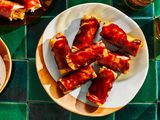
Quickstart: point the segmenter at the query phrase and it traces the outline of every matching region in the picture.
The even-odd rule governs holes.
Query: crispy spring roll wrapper
[[[78,50],[83,48],[88,47],[93,43],[93,40],[95,36],[97,31],[98,31],[100,24],[100,20],[101,22],[100,18],[97,18],[93,16],[84,16],[81,21],[79,30],[76,36],[75,37],[72,48],[73,53],[74,52]]]
[[[120,52],[128,53],[129,54],[135,57],[137,54],[139,50],[143,45],[143,42],[141,40],[134,38],[133,38],[125,33],[119,26],[113,23],[105,22],[104,26],[103,24],[102,30],[100,34],[105,40],[114,45],[120,48]]]
[[[85,83],[89,80],[94,78],[97,77],[97,76],[93,68],[91,67],[93,66],[86,66],[82,68],[77,70],[78,71],[74,71],[61,78],[58,80],[58,84],[60,88],[63,92],[65,94],[66,94],[75,89],[76,88],[77,88],[81,85]]]
[[[23,20],[24,19],[25,11],[24,6],[21,5],[17,3],[6,0],[0,0],[0,15],[9,19],[10,21],[19,19]]]
[[[108,55],[106,57],[102,58],[101,58],[97,61],[98,63],[98,65],[102,66],[106,66],[106,67],[111,69],[125,74],[128,73],[129,69],[130,57],[120,54],[114,52],[108,51]]]
[[[73,70],[79,69],[80,68],[84,66],[86,66],[92,63],[93,62],[94,62],[99,58],[107,56],[107,50],[104,43],[101,41],[100,41],[96,43],[93,43],[90,47],[82,49],[73,53],[71,53],[66,56],[66,60],[68,64],[69,67]]]
[[[70,70],[71,72],[71,70],[67,63],[65,58],[67,54],[68,54],[72,51],[71,50],[69,46],[66,38],[64,34],[60,33],[56,34],[50,41],[50,45],[51,49],[52,52],[56,62],[59,70],[62,75],[63,75],[69,72]]]
[[[33,12],[41,7],[41,4],[39,0],[23,0],[26,11],[29,11]]]
[[[117,76],[117,74],[113,71],[105,67],[102,67],[102,69],[101,67],[97,76],[97,78],[93,79],[92,82],[91,86],[89,88],[89,92],[88,92],[86,97],[87,97],[88,100],[100,106],[104,104],[106,100],[106,99],[108,96],[108,92],[110,91]]]

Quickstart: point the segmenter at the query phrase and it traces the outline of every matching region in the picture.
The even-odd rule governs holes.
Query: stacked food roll
[[[23,0],[26,11],[29,11],[33,12],[41,7],[41,4],[39,0]]]
[[[25,13],[26,12],[31,11],[33,12],[41,7],[41,4],[39,0],[23,0],[24,4],[25,5],[22,5],[18,3],[6,0],[0,0],[0,15],[4,17],[9,19],[10,21],[19,19],[22,20],[24,19]]]
[[[25,13],[25,9],[24,6],[21,5],[17,3],[6,0],[0,0],[0,15],[9,19],[10,20],[15,20],[19,19],[23,20],[24,18]]]
[[[67,62],[71,69],[72,68],[74,70],[78,69],[82,67],[90,64],[96,61],[98,57],[99,59],[104,57],[107,56],[107,50],[104,43],[102,41],[98,41],[100,42],[94,43],[88,47],[75,52],[67,55],[66,58]]]
[[[117,76],[117,74],[113,71],[105,67],[104,67],[100,68],[100,69],[96,78],[92,80],[92,83],[90,87],[87,95],[87,99],[100,106],[104,104],[106,100],[106,99],[108,96],[108,92],[110,91]]]
[[[99,28],[101,19],[93,16],[84,16],[81,21],[80,23],[80,27],[78,33],[77,33],[73,42],[72,50],[73,52],[79,50],[83,48],[89,47],[93,42],[95,36]]]
[[[86,66],[82,68],[75,71],[73,71],[69,74],[63,77],[58,80],[58,84],[63,92],[65,94],[66,94],[75,89],[76,88],[81,87],[79,86],[85,83],[89,80],[94,78],[97,77],[97,76],[92,66],[88,65],[90,66]]]
[[[64,34],[60,33],[57,33],[50,41],[51,50],[53,54],[53,55],[55,58],[55,60],[57,64],[60,74],[64,75],[65,74],[69,72],[70,70],[71,72],[71,70],[67,63],[65,58],[67,54],[68,55],[71,51],[71,50],[69,46],[66,38]]]
[[[74,39],[71,49],[68,44],[67,39],[64,34],[60,33],[56,34],[50,41],[51,50],[55,59],[58,68],[62,76],[59,78],[57,83],[60,88],[65,95],[70,92],[84,84],[90,80],[92,81],[92,83],[88,90],[86,97],[88,100],[100,106],[104,104],[108,96],[108,94],[112,87],[116,79],[118,73],[127,74],[129,70],[130,66],[130,62],[131,58],[130,55],[135,57],[140,49],[143,45],[143,42],[141,40],[133,38],[129,36],[117,25],[113,23],[105,22],[100,33],[100,34],[104,40],[101,40],[95,43],[93,42],[99,28],[101,19],[94,16],[84,16],[81,21],[79,30],[76,35]],[[112,51],[106,48],[104,41],[107,41],[118,48],[118,52],[116,51]],[[95,62],[99,67],[99,72],[97,73],[92,66]]]
[[[137,39],[134,38],[128,35],[117,25],[113,23],[111,23],[107,21],[106,21],[102,28],[102,30],[100,34],[105,40],[118,47],[121,52],[124,53],[126,52],[127,53],[130,55],[134,56],[134,58],[137,54],[139,50],[143,45],[143,42],[141,40]]]
[[[107,67],[113,70],[121,73],[126,73],[124,74],[128,73],[129,69],[130,57],[128,56],[126,56],[122,54],[109,51],[108,52],[107,56],[106,56],[102,58],[97,60],[98,65]]]

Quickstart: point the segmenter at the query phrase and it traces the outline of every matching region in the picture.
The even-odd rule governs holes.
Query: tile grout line
[[[35,62],[36,58],[26,58],[29,60],[34,60]]]
[[[12,61],[28,61],[28,59],[12,59]]]
[[[27,99],[26,97],[27,110],[26,120],[29,120],[29,101],[28,103],[29,95],[29,77],[30,79],[29,72],[29,67],[30,69],[29,64],[29,58],[27,61]]]
[[[152,3],[153,9],[152,7],[153,16],[154,18],[155,14],[155,6],[154,2]]]
[[[156,104],[155,111],[155,120],[158,120],[158,104]]]
[[[44,103],[57,104],[53,101],[49,101],[37,100],[29,100],[26,102],[30,103],[28,102],[35,103]]]
[[[116,120],[116,112],[114,112],[113,116],[113,120]]]
[[[145,105],[157,104],[157,102],[152,102],[154,103],[149,102],[143,103],[145,102],[139,102],[135,103],[129,103],[129,105],[134,105],[138,104],[136,105],[141,104],[147,104]]]
[[[28,56],[27,54],[29,53],[27,51],[28,49],[27,35],[27,25],[25,25],[25,58],[29,57]]]
[[[27,103],[26,112],[26,120],[29,120],[29,106],[27,102],[26,105]]]
[[[69,112],[69,120],[71,120],[71,112]]]
[[[36,60],[36,58],[32,58],[20,59],[14,59],[16,58],[12,59],[12,61],[27,61],[32,60]]]
[[[69,7],[68,2],[68,0],[66,0],[66,9]]]
[[[21,102],[17,101],[16,102],[14,101],[6,101],[8,102],[3,101],[1,102],[0,103],[1,104],[10,104],[14,105],[18,104],[19,105],[26,104],[26,102],[22,101]]]
[[[26,99],[27,109],[26,113],[27,111],[26,120],[29,120],[29,105],[28,101],[29,95],[29,77],[30,79],[29,74],[29,60],[27,60],[27,98]]]
[[[156,99],[158,103],[159,94],[158,96],[159,85],[158,82],[159,84],[158,77],[158,73],[157,69],[158,65],[156,64],[158,64],[156,60],[155,63],[155,67],[156,71],[155,69],[156,75],[156,85],[157,83],[156,92]]]

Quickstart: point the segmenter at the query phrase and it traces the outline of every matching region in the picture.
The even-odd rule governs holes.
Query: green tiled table
[[[2,94],[0,94],[0,120],[64,120],[138,120],[160,120],[160,40],[155,38],[154,23],[154,18],[160,16],[160,1],[156,0],[155,3],[150,5],[145,8],[138,11],[134,11],[126,10],[125,6],[121,2],[121,0],[54,0],[52,8],[48,11],[43,16],[33,23],[26,26],[22,26],[14,29],[8,32],[1,34],[0,35],[8,46],[12,56],[12,60],[13,64],[12,72],[10,80],[6,88]],[[90,117],[86,117],[75,114],[63,109],[52,101],[46,93],[42,87],[38,78],[35,65],[35,53],[38,41],[47,24],[57,15],[62,11],[72,6],[88,2],[98,2],[108,4],[113,6],[117,8],[125,13],[138,23],[145,35],[148,45],[150,58],[148,75],[143,86],[138,93],[134,99],[126,106],[122,109],[117,112],[107,116],[95,118]],[[0,28],[0,32],[4,30]]]

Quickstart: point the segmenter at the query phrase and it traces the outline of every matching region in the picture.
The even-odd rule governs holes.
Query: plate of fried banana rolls
[[[42,85],[50,97],[58,104],[68,110],[86,116],[103,116],[114,112],[120,109],[129,103],[136,95],[144,83],[148,70],[149,58],[148,49],[145,37],[141,29],[133,20],[123,13],[115,8],[106,4],[94,3],[88,3],[72,7],[59,14],[49,23],[40,39],[37,49],[36,56],[36,61],[37,71]]]

